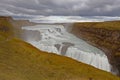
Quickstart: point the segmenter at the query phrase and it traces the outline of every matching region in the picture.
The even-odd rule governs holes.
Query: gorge
[[[76,37],[77,35],[72,32],[71,31],[75,28],[66,27],[67,25],[56,24],[52,25],[48,24],[45,25],[33,23],[30,22],[25,20],[14,20],[10,17],[0,17],[0,80],[51,80],[120,80],[120,78],[110,73],[111,71],[111,65],[109,64],[110,60],[108,56],[104,55],[107,54],[95,47],[91,46],[93,44],[89,44],[82,40]],[[21,28],[23,29],[21,31],[20,27]],[[69,31],[71,32],[70,34]],[[56,54],[53,53],[58,53]]]
[[[93,66],[100,69],[116,74],[116,72],[112,72],[111,69],[112,66],[110,65],[107,57],[103,51],[87,43],[83,40],[68,32],[68,26],[66,29],[66,27],[62,25],[50,24],[52,25],[48,24],[50,25],[44,24],[40,24],[42,25],[28,26],[23,26],[22,29],[23,30],[22,37],[23,40],[33,45],[39,49],[43,51],[44,51],[55,53],[59,55],[61,55],[69,57],[79,61]]]

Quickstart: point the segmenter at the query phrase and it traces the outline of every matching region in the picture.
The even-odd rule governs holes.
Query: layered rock
[[[112,69],[113,73],[119,74],[120,76],[120,22],[118,21],[114,22],[116,21],[112,22],[98,22],[94,23],[96,22],[92,23],[76,23],[74,24],[72,29],[71,32],[72,33],[78,37],[85,40],[86,41],[90,44],[95,46],[104,51],[107,56],[109,60],[109,61],[113,67]]]

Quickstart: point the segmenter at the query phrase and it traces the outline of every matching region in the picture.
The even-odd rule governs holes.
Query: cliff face
[[[110,73],[100,70],[88,65],[71,59],[63,56],[56,55],[54,54],[41,51],[29,44],[21,40],[17,39],[15,39],[14,32],[14,27],[12,23],[11,24],[12,19],[8,18],[1,18],[0,16],[0,80],[41,80],[39,79],[44,80],[120,80],[120,78],[119,78],[115,76]],[[9,39],[7,39],[11,36],[13,38]],[[70,65],[72,64],[73,66]],[[64,44],[66,44],[65,42]]]
[[[120,75],[120,22],[118,21],[115,21],[111,22],[101,22],[85,23],[76,23],[74,24],[71,32],[77,36],[78,37],[85,40],[90,44],[95,46],[104,51],[108,58],[110,63],[111,63],[112,67],[112,71]]]

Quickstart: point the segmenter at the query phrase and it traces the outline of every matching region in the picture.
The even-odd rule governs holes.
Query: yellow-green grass
[[[1,17],[0,18],[0,40],[3,40],[13,37],[14,31],[12,24],[11,25],[10,20],[7,19],[9,18]]]
[[[79,27],[77,26],[82,27],[87,27],[91,28],[89,27],[96,28],[102,28],[110,30],[120,30],[120,21],[110,21],[106,22],[87,22],[79,23],[75,23],[74,26]]]
[[[2,27],[0,31],[0,80],[120,80],[120,78],[119,78],[115,76],[110,73],[100,70],[86,64],[84,64],[82,63],[63,56],[52,54],[54,53],[49,53],[41,51],[29,44],[23,41],[18,39],[12,38],[9,39],[10,36],[13,36],[13,27],[8,19],[0,18],[0,27]],[[9,28],[6,30],[4,30],[3,25],[5,28]]]
[[[31,45],[27,43],[17,39],[12,39],[12,40],[1,43],[0,44],[0,80],[120,80],[119,78],[115,76],[110,73],[97,69],[86,64],[84,64],[63,56],[59,56],[51,53],[43,52],[39,50]]]

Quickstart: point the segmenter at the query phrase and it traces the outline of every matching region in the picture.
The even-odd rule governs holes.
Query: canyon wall
[[[63,80],[61,79],[68,80],[76,80],[74,79],[81,80],[120,80],[119,78],[115,76],[110,73],[103,71],[100,70],[88,65],[82,63],[71,59],[63,56],[59,56],[51,53],[52,54],[45,52],[39,50],[33,46],[21,40],[16,38],[14,35],[14,31],[18,32],[16,31],[18,30],[13,28],[16,28],[22,24],[23,25],[27,25],[21,23],[20,25],[15,22],[14,22],[12,18],[10,17],[0,17],[0,80],[40,80],[40,79],[45,80]],[[27,34],[31,34],[32,36],[40,34],[38,33],[40,32],[33,31],[31,30],[26,32],[26,36]],[[72,44],[64,43],[62,43],[68,47],[70,46],[74,46]],[[35,39],[32,39],[33,40],[37,41],[42,38],[40,38],[37,40],[36,40],[36,36]],[[31,37],[30,35],[28,38],[31,39]],[[59,49],[59,45],[55,45],[58,46]],[[15,24],[17,25],[13,25],[13,24]],[[57,30],[59,31],[58,28]],[[70,65],[72,64],[73,66]],[[13,23],[11,22],[13,21]]]
[[[109,60],[109,61],[113,67],[112,68],[112,72],[114,73],[118,73],[116,74],[120,75],[120,22],[118,21],[115,21],[111,22],[93,22],[89,23],[91,22],[87,23],[77,23],[73,24],[73,26],[71,32],[72,33],[78,37],[86,41],[90,44],[97,47],[103,51],[104,51],[107,56]]]

